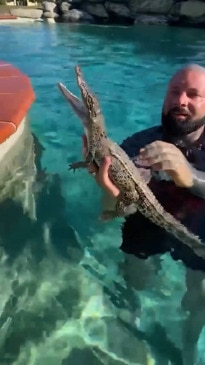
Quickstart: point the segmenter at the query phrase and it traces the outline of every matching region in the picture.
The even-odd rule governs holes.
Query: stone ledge
[[[36,19],[41,18],[42,14],[43,14],[43,10],[41,9],[35,9],[23,8],[19,7],[21,8],[14,8],[10,9],[10,14],[17,17],[26,18]]]

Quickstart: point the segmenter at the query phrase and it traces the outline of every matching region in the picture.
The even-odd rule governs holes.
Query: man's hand
[[[105,157],[105,158],[102,164],[99,169],[95,164],[90,164],[88,168],[88,172],[94,176],[99,186],[101,186],[107,192],[108,192],[111,197],[117,197],[119,194],[119,189],[113,184],[108,175],[108,170],[111,163],[111,161],[110,157]],[[87,139],[85,135],[84,134],[82,138],[83,142],[83,155],[85,159],[85,157],[87,153]]]
[[[172,179],[177,186],[189,188],[193,186],[193,178],[187,161],[181,151],[175,146],[171,144],[161,141],[156,141],[146,146],[140,150],[140,163],[151,166],[153,170],[161,171],[165,171]]]

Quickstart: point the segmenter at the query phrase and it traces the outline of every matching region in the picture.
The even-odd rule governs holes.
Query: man
[[[185,223],[196,234],[203,225],[203,211],[205,214],[205,131],[204,127],[205,117],[205,69],[197,65],[188,65],[176,73],[170,80],[162,109],[161,126],[153,127],[135,134],[124,141],[121,146],[131,157],[138,156],[137,162],[139,166],[149,168],[149,185],[166,210]],[[166,233],[150,222],[138,212],[126,218],[125,223],[122,229],[123,237],[121,248],[125,253],[133,254],[138,257],[147,257],[152,254],[163,253],[169,251],[174,259],[181,259],[188,266],[186,275],[187,291],[182,302],[183,307],[189,312],[189,317],[185,323],[183,340],[184,344],[183,353],[184,365],[194,365],[196,356],[196,346],[199,336],[204,324],[205,312],[205,263],[201,258],[196,258],[193,252],[187,247],[179,249],[179,245],[173,249],[174,244],[172,239],[172,245],[165,239]],[[95,178],[98,184],[110,198],[110,203],[114,204],[120,190],[109,180],[108,171],[110,164],[110,158],[106,157],[102,165],[98,170],[94,164],[89,166],[88,170]],[[86,138],[83,136],[83,143],[84,155],[86,152]],[[156,239],[153,245],[153,235]],[[205,240],[205,232],[199,232],[204,235]],[[142,173],[146,170],[141,169]]]

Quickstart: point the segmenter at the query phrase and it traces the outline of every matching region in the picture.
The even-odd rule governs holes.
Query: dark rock
[[[109,12],[114,14],[120,17],[132,18],[133,16],[131,12],[127,6],[121,3],[121,4],[114,3],[112,2],[106,1],[105,3],[105,7],[108,11]]]
[[[151,25],[160,24],[168,24],[168,18],[167,16],[159,15],[150,15],[140,14],[135,17],[134,25],[141,24],[147,24]]]
[[[138,13],[145,14],[167,14],[172,6],[173,6],[173,0],[129,0],[129,9],[136,14],[140,14]]]
[[[72,9],[65,13],[64,13],[62,17],[64,21],[71,22],[87,21],[91,22],[95,19],[91,15],[86,12],[82,10]]]
[[[59,6],[62,12],[65,13],[69,11],[72,5],[69,3],[65,1],[64,1],[59,5],[61,6]]]
[[[101,18],[107,18],[109,17],[108,13],[103,4],[84,3],[83,3],[82,8],[84,10],[88,13],[94,16]]]

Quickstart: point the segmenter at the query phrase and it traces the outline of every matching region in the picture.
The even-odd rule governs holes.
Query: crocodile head
[[[58,85],[59,89],[76,114],[80,119],[82,121],[85,128],[88,126],[88,113],[82,101],[74,94],[63,84],[62,83],[58,83]]]
[[[90,122],[91,123],[96,123],[98,124],[102,122],[103,124],[103,120],[101,112],[99,103],[96,97],[89,89],[83,77],[81,70],[79,66],[76,66],[75,69],[76,76],[78,85],[81,92],[82,100],[87,111],[89,116]]]
[[[65,85],[61,83],[58,83],[58,87],[74,111],[81,120],[85,128],[88,129],[92,124],[96,125],[97,129],[104,129],[104,120],[103,116],[101,112],[99,103],[96,97],[89,89],[86,83],[83,78],[81,70],[79,66],[75,66],[75,70],[77,82],[79,88],[81,93],[82,101],[68,89],[67,89]]]

